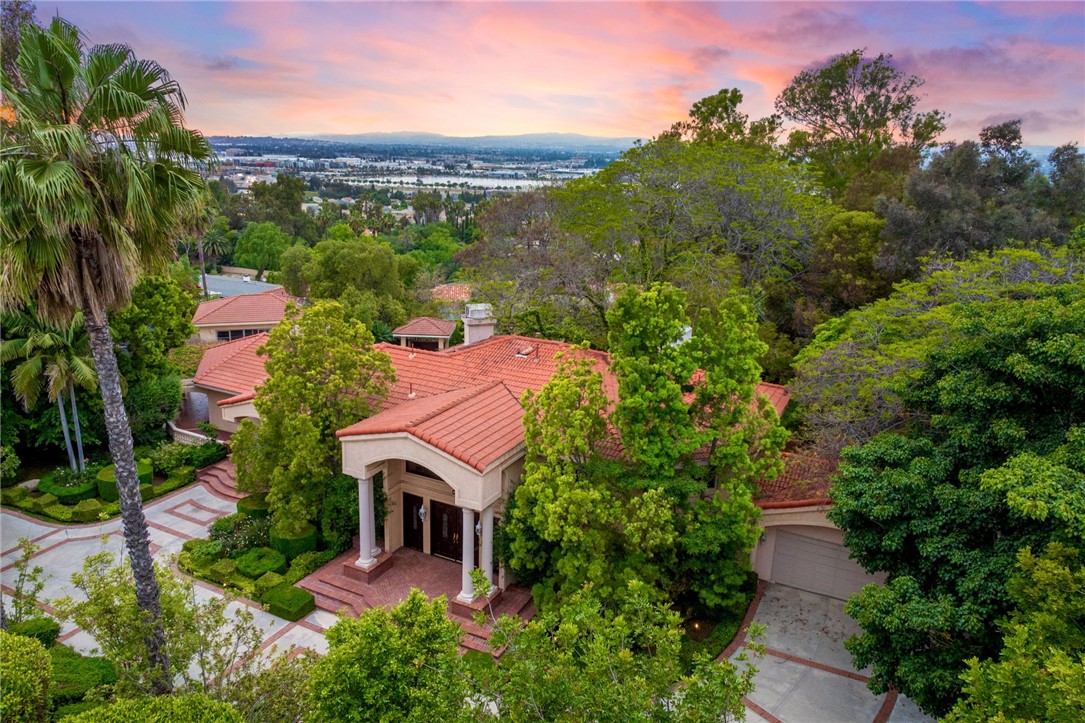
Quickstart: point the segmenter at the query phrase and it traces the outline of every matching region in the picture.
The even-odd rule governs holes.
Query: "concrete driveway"
[[[760,669],[755,678],[756,689],[746,700],[748,721],[776,723],[906,723],[935,720],[923,714],[907,697],[892,692],[877,697],[866,688],[869,671],[856,671],[843,642],[858,631],[856,623],[843,612],[843,601],[771,583],[761,587],[747,619],[766,626],[766,632],[760,641],[767,649],[765,656],[754,664]],[[732,657],[738,654],[739,645],[724,653]]]

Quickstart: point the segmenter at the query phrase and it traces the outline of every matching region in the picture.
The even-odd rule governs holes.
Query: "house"
[[[539,390],[557,370],[556,355],[571,352],[569,343],[493,333],[496,325],[486,305],[471,305],[465,318],[465,344],[436,351],[382,343],[375,346],[390,356],[398,379],[376,414],[337,432],[342,446],[344,472],[359,480],[359,558],[344,565],[349,576],[370,583],[395,563],[395,552],[403,547],[460,563],[461,588],[455,604],[471,606],[477,597],[469,573],[475,566],[485,570],[499,590],[511,582],[493,559],[493,529],[502,512],[502,503],[521,478],[525,451],[521,396],[526,389]],[[816,460],[789,456],[786,475],[763,491],[758,503],[762,507],[765,532],[752,554],[753,567],[762,578],[844,599],[873,578],[849,558],[841,533],[825,516],[831,502],[825,497],[829,476]],[[241,339],[214,349],[226,349],[201,364],[196,383],[234,395],[216,399],[220,422],[234,424],[241,418],[257,416],[251,402],[264,378],[254,346]],[[581,350],[602,374],[608,396],[617,397],[617,380],[610,372],[607,353]],[[389,501],[383,543],[377,545],[374,492],[379,485]],[[780,415],[790,399],[786,387],[762,382],[758,388]]]
[[[425,317],[418,317],[393,330],[392,334],[394,339],[402,346],[433,351],[443,350],[449,346],[449,342],[455,331],[457,325],[455,321]]]
[[[219,431],[231,434],[237,431],[243,418],[260,419],[253,403],[256,395],[256,389],[266,381],[265,358],[256,352],[270,337],[266,330],[207,348],[192,380],[193,389],[191,393],[206,395],[208,419]]]
[[[471,301],[472,291],[471,285],[464,283],[448,283],[434,287],[431,291],[431,297],[436,304],[442,318],[450,320],[456,320],[465,312],[466,304]]]
[[[232,296],[201,302],[191,321],[198,331],[193,340],[200,343],[225,342],[269,331],[283,319],[287,304],[297,300],[280,287],[276,287],[262,293]]]

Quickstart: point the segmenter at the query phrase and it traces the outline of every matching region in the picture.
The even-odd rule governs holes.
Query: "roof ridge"
[[[410,420],[404,426],[409,428],[418,426],[446,412],[467,400],[473,398],[503,382],[496,380],[471,387],[467,387],[456,390],[451,390],[445,394],[460,393],[447,402],[415,419]]]

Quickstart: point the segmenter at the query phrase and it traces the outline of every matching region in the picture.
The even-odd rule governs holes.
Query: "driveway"
[[[876,696],[865,687],[870,670],[856,671],[843,642],[858,631],[858,625],[843,612],[843,601],[770,583],[761,587],[752,607],[752,621],[767,627],[760,641],[767,648],[765,656],[754,664],[760,669],[755,678],[755,690],[746,700],[748,721],[776,723],[908,723],[934,720],[924,714],[907,698],[894,692]],[[733,657],[741,646],[724,652]]]

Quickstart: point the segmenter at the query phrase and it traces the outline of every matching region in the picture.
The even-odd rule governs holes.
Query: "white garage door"
[[[848,550],[843,545],[811,538],[781,530],[777,531],[772,570],[772,580],[777,583],[845,600],[867,583],[878,582],[879,578],[869,574],[856,562],[848,558]]]

